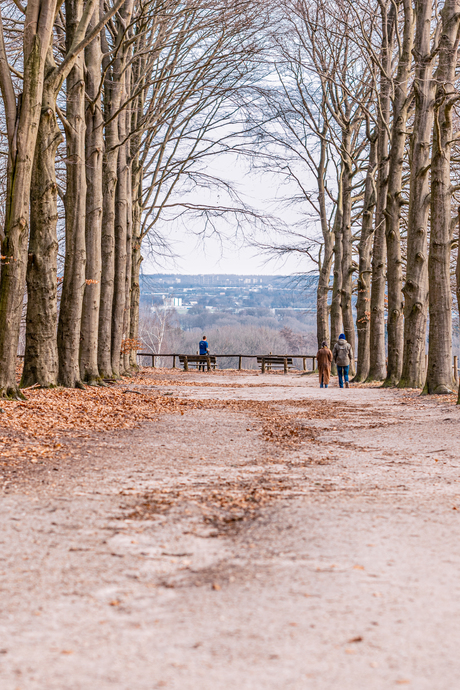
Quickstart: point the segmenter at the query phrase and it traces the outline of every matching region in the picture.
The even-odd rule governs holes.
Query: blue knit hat
[[[345,334],[341,334],[340,333],[339,340],[344,339],[342,340],[346,340]]]

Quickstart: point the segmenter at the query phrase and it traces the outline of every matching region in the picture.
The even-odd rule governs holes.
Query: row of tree
[[[177,190],[208,185],[212,180],[204,165],[208,157],[225,148],[238,106],[238,93],[254,80],[264,23],[262,11],[246,0],[209,2],[201,0],[28,0],[26,4],[15,0],[0,13],[0,60],[2,173],[3,215],[0,291],[0,396],[20,395],[16,382],[16,358],[25,298],[27,303],[24,364],[21,386],[79,386],[119,375],[135,364],[135,351],[125,344],[138,338],[139,288],[142,241],[163,241],[155,226],[162,213],[180,206]]]
[[[458,47],[460,27],[460,0],[283,0],[276,8],[279,23],[270,33],[272,72],[277,78],[259,87],[257,105],[247,112],[251,130],[257,131],[259,160],[266,170],[285,177],[298,190],[289,200],[310,209],[282,242],[267,243],[265,248],[282,253],[292,251],[308,254],[319,266],[317,305],[318,342],[336,340],[342,328],[354,348],[358,357],[355,381],[376,380],[403,387],[424,387],[427,393],[441,394],[452,390],[452,295],[460,290],[460,266],[455,269],[457,212],[451,207],[459,188],[458,151]],[[428,331],[428,366],[424,363]],[[356,325],[352,313],[356,294]]]
[[[460,174],[457,140],[457,70],[460,23],[460,0],[236,0],[42,0],[13,0],[0,16],[1,161],[4,208],[0,288],[0,395],[16,395],[16,358],[25,294],[27,306],[23,386],[78,386],[118,375],[135,365],[135,351],[128,346],[138,338],[139,282],[142,242],[166,243],[157,226],[166,211],[210,212],[205,203],[186,203],[185,191],[201,189],[215,181],[206,162],[217,153],[231,151],[250,157],[252,163],[298,187],[288,204],[299,212],[302,227],[292,226],[289,238],[267,245],[270,250],[303,252],[318,263],[317,340],[335,340],[343,329],[358,355],[356,380],[383,380],[389,385],[423,387],[431,394],[452,390],[452,293],[460,290],[460,265],[455,286],[456,217],[451,204],[460,189]],[[218,216],[232,210],[221,206],[215,210]],[[424,364],[428,328],[428,367]]]

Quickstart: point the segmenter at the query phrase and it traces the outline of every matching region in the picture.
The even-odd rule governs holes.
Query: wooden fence
[[[316,355],[274,355],[270,354],[258,355],[228,354],[216,354],[211,356],[218,358],[238,358],[238,370],[242,371],[242,359],[252,359],[274,357],[298,359],[301,359],[303,364],[303,371],[307,371],[307,360],[312,360],[312,371],[315,370]],[[193,355],[185,355],[176,353],[170,354],[164,354],[137,352],[138,357],[151,357],[151,366],[155,369],[155,358],[162,357],[172,357],[172,368],[177,368],[177,362],[179,357],[187,357]],[[454,379],[458,384],[458,356],[453,356],[453,371]],[[428,355],[426,355],[426,367],[428,362]]]
[[[231,354],[222,354],[218,355],[211,355],[214,357],[219,358],[238,358],[238,370],[242,371],[242,359],[252,359],[263,358],[272,356],[276,356],[284,358],[302,359],[303,363],[303,370],[307,371],[306,361],[310,359],[312,360],[312,372],[315,368],[316,356],[310,355],[247,355],[239,354],[235,355]],[[180,356],[191,356],[189,355],[169,354],[145,353],[141,353],[137,352],[138,357],[151,357],[151,366],[155,369],[155,357],[172,357],[172,368],[177,368],[177,361]],[[453,356],[453,373],[455,382],[459,383],[458,374],[458,356]],[[17,354],[18,358],[24,358],[24,354]],[[428,355],[425,355],[426,366],[427,368]]]
[[[315,371],[316,355],[291,355],[287,354],[277,355],[265,353],[261,355],[229,354],[212,354],[212,357],[219,358],[238,358],[238,371],[243,369],[242,365],[243,359],[268,359],[271,357],[279,357],[283,359],[297,359],[302,360],[303,371],[307,371],[307,360],[311,360],[312,371]],[[155,358],[161,358],[168,357],[172,358],[172,368],[176,368],[180,357],[190,357],[196,355],[177,353],[172,353],[163,354],[139,352],[137,354],[138,357],[151,357],[151,366],[155,369]]]

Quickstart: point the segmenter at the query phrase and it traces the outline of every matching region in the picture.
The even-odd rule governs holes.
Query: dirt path
[[[159,389],[185,400],[184,412],[162,416],[136,430],[100,433],[89,439],[70,439],[71,455],[35,466],[30,463],[17,480],[4,471],[0,539],[0,687],[5,690],[153,690],[160,687],[181,690],[377,690],[405,686],[419,690],[454,690],[460,678],[460,522],[459,447],[460,409],[449,403],[376,388],[318,389],[312,377],[294,375],[164,374]],[[139,392],[149,391],[149,377],[126,384]]]

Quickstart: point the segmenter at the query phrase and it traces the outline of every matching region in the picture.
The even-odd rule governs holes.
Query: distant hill
[[[293,276],[285,276],[212,274],[192,275],[166,274],[140,275],[141,302],[142,306],[172,306],[182,313],[193,310],[205,309],[238,313],[248,310],[289,310],[309,312],[316,310],[316,288],[318,280],[317,275]]]

